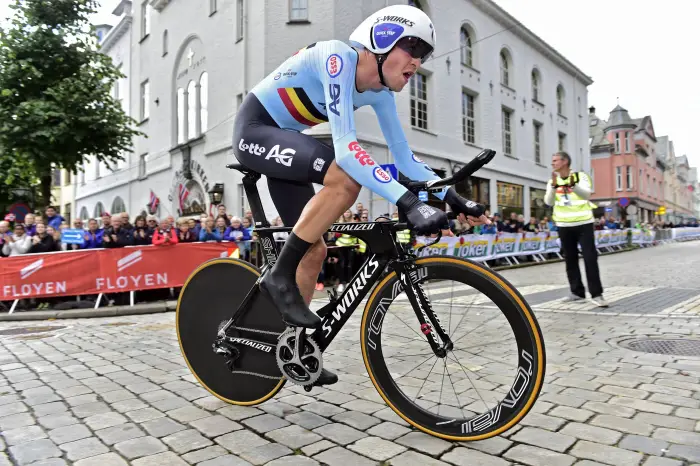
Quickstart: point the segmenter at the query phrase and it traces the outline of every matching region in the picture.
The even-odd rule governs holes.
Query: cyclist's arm
[[[310,51],[314,59],[311,65],[323,85],[329,122],[333,139],[336,161],[339,167],[357,182],[393,203],[407,192],[406,188],[391,178],[365,150],[358,144],[354,120],[353,94],[355,87],[355,72],[357,60],[357,52],[341,41],[327,41],[319,44]]]
[[[372,106],[377,116],[381,130],[387,142],[389,148],[394,158],[397,169],[407,177],[416,181],[425,181],[439,179],[441,178],[426,164],[414,155],[409,147],[399,119],[393,93],[389,92],[381,92],[377,101]],[[445,195],[446,189],[433,194],[442,200]]]

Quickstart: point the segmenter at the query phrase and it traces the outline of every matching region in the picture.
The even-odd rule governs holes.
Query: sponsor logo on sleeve
[[[313,169],[318,172],[321,172],[326,161],[321,158],[317,158],[314,162],[313,165]]]
[[[413,153],[412,154],[412,159],[417,163],[424,163],[424,161],[418,157]]]
[[[373,31],[375,42],[378,48],[385,48],[391,46],[400,37],[404,30],[403,26],[393,23],[383,23],[375,26]]]
[[[328,75],[332,78],[337,77],[341,73],[343,66],[343,62],[341,57],[337,54],[333,54],[328,57],[326,63],[326,67]]]
[[[281,77],[281,72],[279,72],[274,75],[274,80],[279,80]]]
[[[348,146],[349,150],[355,152],[354,156],[359,162],[362,165],[374,166],[375,162],[372,160],[370,155],[361,147],[357,141],[352,141]]]
[[[340,117],[339,113],[338,108],[340,97],[340,85],[331,83],[329,86],[329,95],[331,100],[328,106],[328,110]]]
[[[391,175],[385,171],[380,167],[375,167],[373,173],[374,178],[381,183],[389,183],[392,179]]]

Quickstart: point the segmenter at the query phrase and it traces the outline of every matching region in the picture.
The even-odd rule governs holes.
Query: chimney
[[[592,107],[589,107],[589,114],[595,114],[595,110],[596,110],[594,106],[590,106]]]

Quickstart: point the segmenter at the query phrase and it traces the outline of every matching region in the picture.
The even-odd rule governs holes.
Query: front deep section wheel
[[[179,297],[176,316],[177,333],[182,353],[190,370],[206,390],[226,402],[239,405],[253,405],[261,403],[275,395],[286,382],[277,365],[275,349],[279,336],[285,331],[286,327],[274,305],[264,296],[255,292],[254,287],[261,272],[254,266],[238,259],[221,258],[208,261],[199,266],[184,284]],[[254,290],[252,298],[234,324],[227,332],[228,337],[225,344],[216,346],[218,332],[229,320],[251,290]]]
[[[361,327],[361,345],[364,361],[373,384],[390,407],[406,421],[426,433],[450,440],[463,441],[480,440],[499,435],[517,424],[532,407],[542,387],[545,370],[545,352],[542,334],[533,312],[518,291],[503,278],[483,265],[463,259],[446,257],[429,257],[416,260],[416,270],[407,277],[399,278],[394,270],[376,286],[365,307]],[[427,323],[421,324],[404,290],[407,283],[425,296],[428,306],[418,311]],[[446,337],[442,339],[426,317],[433,312]],[[441,349],[434,351],[427,339],[433,339]]]

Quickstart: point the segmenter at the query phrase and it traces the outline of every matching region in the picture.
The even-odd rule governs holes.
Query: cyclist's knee
[[[334,162],[333,162],[324,179],[324,185],[327,187],[336,188],[341,192],[347,194],[348,198],[352,198],[352,202],[358,197],[361,189],[361,185],[351,177]]]

